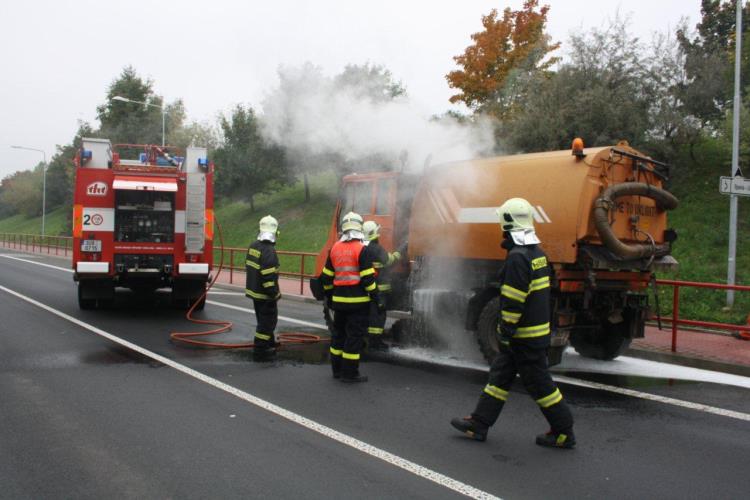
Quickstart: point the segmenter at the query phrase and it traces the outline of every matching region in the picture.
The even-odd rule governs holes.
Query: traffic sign
[[[750,179],[742,177],[734,177],[722,176],[720,179],[720,193],[725,194],[730,194],[742,196],[750,196]]]

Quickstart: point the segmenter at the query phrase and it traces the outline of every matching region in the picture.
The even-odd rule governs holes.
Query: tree
[[[684,27],[678,31],[678,40],[685,55],[685,69],[689,81],[679,90],[683,101],[692,114],[699,118],[704,127],[721,128],[724,114],[730,108],[733,94],[733,85],[735,46],[736,0],[725,2],[718,0],[701,0],[701,20],[697,25],[697,34],[690,33]],[[741,81],[747,83],[750,76],[750,7],[746,4],[743,8],[743,39],[741,70]],[[748,92],[748,86],[742,89],[743,98]]]
[[[245,108],[241,105],[237,105],[229,117],[221,116],[220,125],[223,135],[223,144],[215,151],[215,160],[217,164],[217,172],[215,180],[215,187],[218,194],[246,200],[251,204],[251,211],[255,211],[254,200],[255,195],[267,192],[277,185],[290,183],[290,177],[285,166],[283,152],[280,147],[266,143],[260,133],[258,118],[251,107]]]
[[[618,17],[603,29],[594,29],[584,34],[573,34],[570,38],[570,59],[553,75],[539,75],[532,82],[522,110],[504,126],[501,136],[506,137],[512,148],[524,151],[536,151],[568,148],[573,138],[580,135],[588,145],[610,144],[625,138],[632,143],[643,142],[649,129],[650,91],[649,70],[643,61],[642,48],[639,40],[628,33],[627,21]]]
[[[27,217],[35,217],[41,215],[42,207],[42,184],[43,164],[40,162],[33,170],[19,171],[12,174],[6,177],[2,180],[2,188],[0,191],[0,206],[4,207],[4,211],[10,214],[21,214]]]
[[[522,9],[516,11],[506,8],[500,20],[496,8],[481,19],[484,30],[471,36],[474,43],[466,48],[465,53],[453,58],[462,69],[450,72],[446,77],[450,88],[460,89],[460,93],[449,98],[452,103],[462,102],[472,109],[503,119],[511,117],[527,94],[527,84],[537,73],[544,72],[559,60],[555,57],[548,57],[549,53],[559,48],[559,43],[551,43],[545,29],[549,7],[545,5],[539,9],[539,0],[525,0]]]
[[[153,83],[150,79],[145,80],[138,76],[134,68],[128,65],[122,72],[109,86],[105,103],[97,107],[98,118],[101,124],[98,135],[111,140],[113,143],[132,144],[162,144],[162,113],[161,108],[164,102],[162,97],[154,94]],[[184,105],[180,99],[165,106],[167,136],[170,137],[181,128],[185,117]],[[113,100],[114,96],[119,96],[146,104],[140,104]]]

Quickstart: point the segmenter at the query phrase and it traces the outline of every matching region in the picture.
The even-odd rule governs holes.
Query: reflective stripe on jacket
[[[509,251],[502,274],[501,281],[500,321],[498,323],[498,332],[507,337],[544,346],[548,345],[550,332],[550,300],[551,296],[550,279],[551,270],[545,254],[537,244],[526,246],[513,246]]]
[[[256,240],[249,246],[246,258],[246,287],[245,292],[246,296],[258,300],[274,300],[278,298],[280,294],[278,282],[279,261],[275,249],[274,243],[267,241],[262,241]]]

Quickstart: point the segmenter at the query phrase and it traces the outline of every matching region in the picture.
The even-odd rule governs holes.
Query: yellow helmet
[[[529,202],[522,198],[511,198],[504,203],[496,212],[499,217],[502,231],[533,230],[534,228],[533,208]]]
[[[362,231],[367,241],[371,241],[379,238],[379,231],[381,226],[376,223],[377,222],[371,221],[365,221],[362,227]]]
[[[355,231],[362,232],[363,218],[358,214],[354,212],[350,212],[342,217],[341,222],[341,230],[345,233],[349,231]]]
[[[276,234],[278,230],[278,222],[275,218],[270,215],[268,215],[259,220],[259,231],[264,232]]]

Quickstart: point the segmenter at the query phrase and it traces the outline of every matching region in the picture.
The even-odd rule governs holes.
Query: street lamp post
[[[42,223],[41,234],[44,238],[45,234],[45,227],[46,205],[46,172],[47,168],[46,153],[44,150],[16,145],[12,145],[11,147],[17,149],[33,151],[42,153],[43,157],[43,189],[42,212]]]
[[[162,147],[166,146],[165,145],[165,123],[166,111],[163,105],[160,106],[146,102],[133,100],[125,97],[119,96],[113,96],[111,99],[115,101],[127,102],[145,105],[146,106],[150,106],[158,108],[161,110],[162,118]]]

